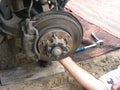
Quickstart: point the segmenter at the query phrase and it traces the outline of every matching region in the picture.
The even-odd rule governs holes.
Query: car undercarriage
[[[83,36],[83,32],[82,27],[80,23],[75,16],[68,12],[64,9],[65,4],[69,1],[65,0],[0,0],[0,44],[2,44],[5,40],[6,39],[12,39],[10,38],[20,39],[22,48],[25,52],[26,56],[31,59],[36,61],[41,59],[44,60],[50,61],[51,60],[58,60],[68,56],[72,54],[79,46],[81,42]],[[13,42],[8,42],[11,43]]]

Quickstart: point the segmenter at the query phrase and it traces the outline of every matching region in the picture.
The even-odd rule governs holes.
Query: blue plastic
[[[87,50],[84,48],[86,47],[80,47],[76,49],[75,52],[76,53]]]

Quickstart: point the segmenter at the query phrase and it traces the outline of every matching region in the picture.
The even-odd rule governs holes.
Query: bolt
[[[54,40],[54,38],[52,36],[50,40],[52,43]]]
[[[55,39],[58,38],[56,33],[54,33],[53,36]]]
[[[43,40],[45,41],[42,41],[42,45],[45,46],[47,45],[47,41]]]
[[[67,45],[68,41],[68,37],[65,37],[64,39]]]
[[[50,47],[48,47],[48,51],[49,51],[53,48]]]

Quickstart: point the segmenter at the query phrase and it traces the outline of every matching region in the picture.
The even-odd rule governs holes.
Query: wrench
[[[104,43],[104,41],[99,39],[96,35],[92,32],[91,36],[97,41],[93,44],[86,46],[80,47],[75,50],[75,53],[82,52],[80,51],[85,51],[86,49],[94,47],[103,45]]]
[[[96,41],[97,46],[100,46],[104,44],[104,41],[99,39],[92,31],[91,35]]]

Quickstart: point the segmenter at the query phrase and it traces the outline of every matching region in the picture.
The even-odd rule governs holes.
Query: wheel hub
[[[46,60],[46,61],[59,60],[69,56],[73,54],[76,49],[77,48],[78,48],[81,42],[83,36],[83,32],[82,27],[80,23],[77,19],[76,17],[75,17],[71,14],[66,12],[60,11],[55,11],[51,12],[47,12],[40,14],[36,16],[35,15],[36,21],[33,25],[34,27],[34,31],[37,32],[38,30],[38,33],[36,33],[35,41],[34,45],[34,52],[39,59]],[[33,48],[33,47],[31,48],[32,50]],[[31,41],[32,43],[32,40]]]
[[[65,31],[64,31],[60,29],[59,29],[55,30],[57,29],[53,29],[41,36],[38,43],[38,49],[40,53],[42,53],[44,54],[40,57],[47,59],[49,59],[49,57],[53,59],[58,59],[59,57],[63,57],[67,54],[68,54],[71,49],[73,45],[73,41],[71,35]]]
[[[54,56],[58,56],[59,57],[62,53],[62,49],[59,47],[55,47],[54,49],[53,47],[52,53]]]

